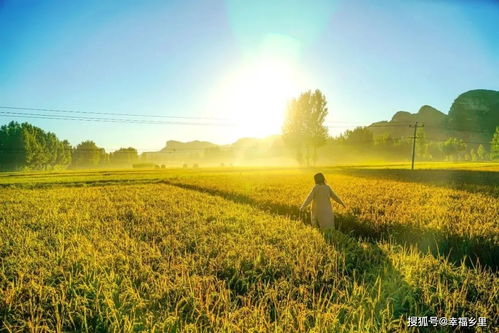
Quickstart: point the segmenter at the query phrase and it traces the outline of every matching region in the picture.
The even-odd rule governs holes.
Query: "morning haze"
[[[206,1],[193,7],[190,2],[150,1],[137,4],[131,1],[95,1],[72,3],[21,1],[3,1],[0,10],[0,89],[1,106],[71,110],[98,113],[68,115],[139,120],[125,122],[44,119],[36,114],[67,116],[67,113],[51,112],[1,109],[0,120],[5,124],[12,120],[27,121],[68,141],[73,146],[90,139],[109,153],[123,147],[134,147],[140,152],[160,151],[167,140],[188,141],[200,140],[225,145],[245,137],[261,138],[281,134],[287,102],[308,90],[320,89],[327,98],[329,111],[325,121],[330,135],[335,136],[359,126],[390,119],[395,112],[402,110],[414,113],[427,104],[447,114],[455,98],[464,92],[475,89],[498,89],[498,35],[499,10],[495,1],[417,1],[395,2],[345,1],[277,2],[254,1],[248,6],[236,1]],[[181,120],[146,116],[195,117],[183,122],[204,124],[144,124],[142,120]],[[137,114],[141,116],[112,116],[99,113]],[[219,119],[227,119],[227,127]]]

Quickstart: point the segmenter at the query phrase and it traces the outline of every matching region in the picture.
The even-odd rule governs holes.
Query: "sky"
[[[175,1],[88,0],[76,1],[0,0],[0,106],[87,112],[82,113],[35,110],[0,109],[0,125],[12,120],[29,122],[75,144],[89,139],[110,151],[131,145],[141,151],[161,150],[167,140],[205,140],[221,144],[230,143],[241,137],[263,137],[280,132],[287,102],[307,90],[320,89],[327,97],[329,113],[327,120],[330,135],[336,135],[349,128],[391,118],[399,110],[415,112],[426,103],[446,113],[459,94],[472,89],[499,89],[499,1],[418,0],[342,1],[187,0]],[[43,117],[81,117],[77,120],[39,119]]]

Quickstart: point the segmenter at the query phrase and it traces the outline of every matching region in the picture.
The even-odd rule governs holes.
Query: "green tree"
[[[68,167],[71,163],[72,159],[72,148],[70,144],[67,140],[64,140],[58,143],[56,150],[56,166],[60,166],[60,167],[64,168]]]
[[[394,142],[394,138],[388,133],[386,133],[375,137],[374,144],[383,150],[389,149],[393,146]]]
[[[116,165],[126,166],[130,166],[135,162],[138,160],[138,153],[136,149],[132,147],[127,147],[129,148],[121,148],[110,154],[109,159],[111,164]]]
[[[94,168],[105,163],[106,156],[105,152],[103,148],[99,148],[93,141],[87,140],[77,145],[73,152],[72,167],[75,168]]]
[[[395,157],[393,150],[395,142],[394,138],[389,134],[385,133],[383,134],[375,137],[374,140],[374,147],[377,154],[377,155],[381,156],[382,155],[390,158]]]
[[[477,153],[479,160],[486,160],[488,159],[488,155],[487,151],[481,143],[478,147],[477,152]]]
[[[22,124],[23,130],[23,138],[26,149],[26,163],[25,167],[28,169],[46,169],[50,165],[51,157],[51,153],[49,149],[48,138],[50,133],[46,133],[41,129],[26,123]]]
[[[436,142],[430,142],[428,145],[428,152],[432,160],[441,160],[445,158],[444,152],[443,152],[442,148],[443,144]]]
[[[443,153],[445,154],[448,159],[455,159],[453,160],[459,159],[459,157],[460,153],[465,151],[466,149],[466,143],[461,139],[451,137],[443,143],[442,148]]]
[[[490,143],[490,154],[491,159],[495,159],[493,160],[499,159],[499,125],[496,129],[492,139]]]
[[[352,146],[356,146],[360,148],[368,148],[374,144],[374,136],[371,130],[366,127],[357,127],[352,130],[348,130],[340,136],[340,141],[344,144]]]
[[[71,160],[71,148],[67,142],[64,143],[60,141],[55,134],[43,130],[28,123],[22,123],[12,122],[7,125],[0,127],[0,170],[48,169],[58,167],[62,164],[63,167],[67,166]],[[61,148],[64,153],[64,160],[59,157]]]
[[[470,152],[471,160],[473,161],[477,161],[478,159],[478,155],[475,149],[473,147]]]
[[[325,144],[328,137],[328,131],[326,126],[324,126],[324,120],[328,113],[327,102],[325,97],[320,90],[315,90],[314,92],[310,91],[303,93],[296,99],[291,100],[288,105],[285,120],[282,128],[284,141],[296,151],[296,157],[299,162],[309,164],[317,160],[317,148]]]
[[[428,148],[429,150],[428,143],[426,137],[426,133],[423,127],[418,127],[416,133],[416,138],[417,136],[416,143],[416,155],[420,158],[426,159],[428,156]]]
[[[3,125],[0,129],[0,169],[4,171],[11,170],[18,170],[26,165],[26,148],[24,144],[23,131],[22,126],[16,122],[11,122],[7,125]]]

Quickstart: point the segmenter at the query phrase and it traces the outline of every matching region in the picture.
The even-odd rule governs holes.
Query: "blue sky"
[[[89,138],[109,150],[131,145],[141,150],[160,149],[166,140],[208,140],[219,143],[229,143],[242,136],[262,136],[279,132],[286,100],[307,89],[321,89],[327,97],[330,111],[331,135],[350,127],[388,119],[398,110],[416,111],[426,103],[446,113],[454,99],[462,92],[478,88],[499,90],[499,1],[469,1],[431,0],[407,1],[189,1],[68,1],[0,0],[0,105],[7,106],[77,110],[93,112],[151,114],[179,117],[227,118],[231,126],[211,125],[215,120],[197,119],[180,121],[203,123],[199,125],[162,124],[158,125],[92,122],[0,117],[0,125],[13,119],[29,121],[75,144]]]

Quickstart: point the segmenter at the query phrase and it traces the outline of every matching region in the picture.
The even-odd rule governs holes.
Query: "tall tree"
[[[12,122],[8,124],[0,127],[0,170],[17,170],[32,169],[36,170],[45,169],[52,169],[60,166],[64,167],[68,165],[71,160],[71,148],[67,141],[61,143],[55,134],[43,130],[28,123],[22,123]],[[59,158],[61,148],[64,152],[64,159]]]
[[[494,134],[490,144],[491,159],[499,159],[499,126],[497,126]]]
[[[309,165],[317,160],[317,148],[325,144],[328,137],[328,131],[326,126],[324,126],[324,121],[328,113],[326,97],[318,89],[313,92],[309,91],[303,93],[297,98],[290,101],[287,108],[286,117],[282,128],[284,141],[296,151],[296,157],[299,162]]]
[[[22,168],[26,165],[26,148],[24,144],[22,126],[16,122],[11,122],[7,125],[3,125],[0,129],[0,169],[5,171],[10,170],[18,170]]]
[[[470,156],[472,161],[477,161],[478,159],[478,155],[475,149],[473,147],[470,151]]]
[[[50,164],[51,159],[48,142],[48,135],[51,133],[45,133],[44,131],[37,127],[25,123],[22,124],[23,130],[23,138],[26,149],[26,168],[31,169],[46,169]]]
[[[426,133],[423,127],[418,127],[416,133],[416,153],[418,157],[424,159],[428,158],[428,142],[426,138]]]
[[[458,159],[461,152],[464,152],[466,149],[466,143],[461,139],[451,137],[443,143],[442,148],[442,150],[447,157],[450,158]]]
[[[75,168],[93,168],[97,167],[105,161],[106,156],[105,152],[103,148],[99,148],[93,141],[87,140],[77,145],[73,152],[73,158],[71,166]]]
[[[71,163],[72,159],[72,148],[70,144],[67,140],[64,140],[58,143],[56,150],[56,166],[60,166],[60,167],[64,168],[68,167]]]
[[[443,151],[443,143],[435,142],[429,142],[428,147],[428,151],[429,157],[433,160],[440,160],[444,159],[445,155],[445,153]]]
[[[114,165],[126,166],[130,166],[135,162],[136,162],[138,158],[138,154],[136,149],[132,147],[127,147],[129,148],[121,148],[111,153],[109,159],[110,159],[110,163]]]
[[[359,148],[368,148],[375,143],[374,136],[371,130],[367,127],[358,126],[352,130],[346,130],[340,137],[339,141],[344,144],[352,146],[356,146]]]
[[[478,147],[477,152],[478,158],[483,161],[488,159],[488,155],[487,151],[483,145],[481,143]]]

